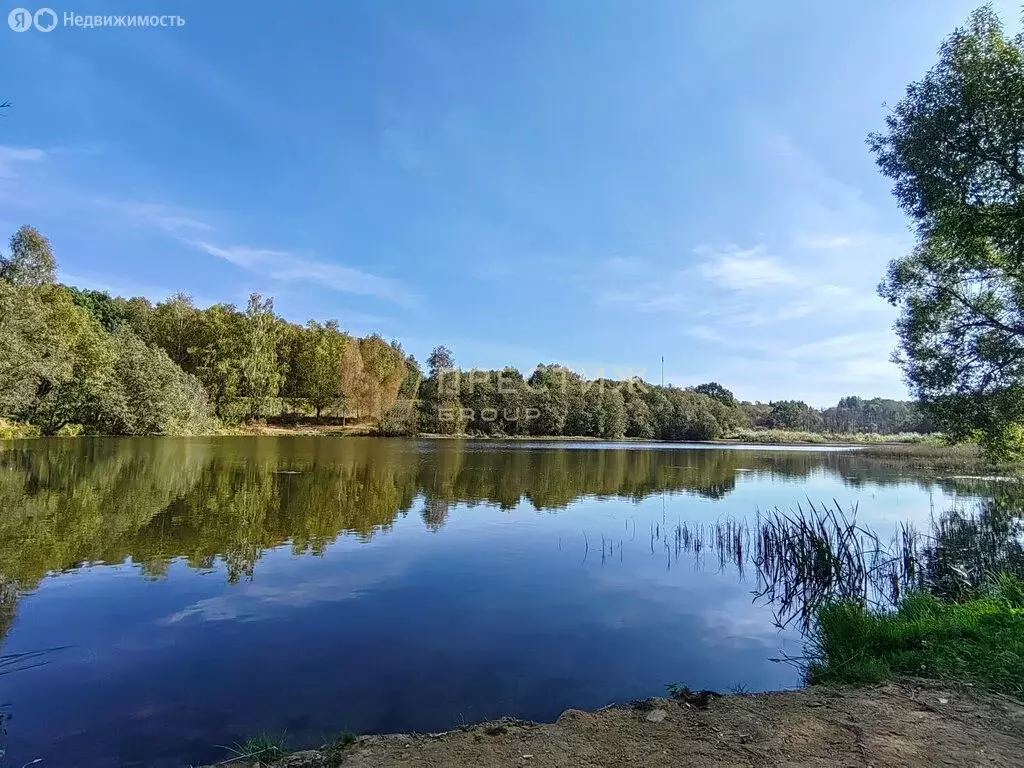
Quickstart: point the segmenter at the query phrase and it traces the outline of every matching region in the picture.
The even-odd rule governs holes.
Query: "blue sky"
[[[292,320],[337,318],[350,331],[395,337],[422,360],[436,343],[449,345],[464,368],[563,362],[590,375],[640,373],[657,382],[664,354],[666,379],[682,386],[717,379],[745,399],[801,398],[822,406],[845,394],[906,396],[899,372],[891,363],[893,311],[874,293],[888,260],[909,248],[912,237],[863,141],[907,86],[935,62],[938,44],[976,5],[948,0],[692,0],[499,0],[276,3],[161,0],[143,3],[81,1],[57,14],[176,13],[187,20],[183,28],[12,30],[0,26],[0,96],[14,105],[0,121],[0,232],[29,222],[51,237],[66,283],[157,299],[186,290],[201,304],[244,301],[251,290],[275,296],[277,311]],[[1013,27],[1019,10],[1007,2],[996,6]]]

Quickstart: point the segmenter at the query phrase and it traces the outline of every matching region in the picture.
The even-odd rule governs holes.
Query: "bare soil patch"
[[[593,712],[566,710],[554,724],[537,724],[506,719],[441,734],[396,734],[360,737],[341,754],[315,751],[298,753],[275,765],[291,768],[321,768],[343,764],[347,768],[505,768],[509,766],[590,768],[620,766],[671,768],[688,766],[1024,766],[1024,704],[1016,700],[952,683],[909,680],[870,688],[811,688],[788,692],[691,699],[691,703],[657,698]]]

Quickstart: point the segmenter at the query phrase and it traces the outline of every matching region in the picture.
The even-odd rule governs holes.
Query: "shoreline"
[[[363,426],[301,424],[297,425],[259,425],[210,434],[243,435],[282,435],[368,437],[384,439],[412,439],[493,442],[560,442],[606,444],[616,444],[625,443],[671,445],[722,445],[780,447],[789,446],[830,448],[839,447],[893,446],[906,447],[927,444],[924,440],[910,441],[891,440],[887,441],[857,439],[853,435],[848,439],[829,433],[822,433],[823,440],[777,439],[761,441],[747,436],[718,438],[710,440],[666,440],[654,438],[623,437],[614,439],[589,436],[553,435],[512,435],[500,436],[432,433],[425,432],[404,436],[391,436],[379,435]]]
[[[980,477],[996,475],[1018,477],[1024,474],[1024,464],[996,463],[987,460],[976,444],[944,444],[933,437],[913,441],[865,439],[846,439],[837,435],[829,435],[829,440],[777,439],[756,439],[746,435],[702,441],[676,441],[627,437],[610,439],[587,436],[523,436],[447,435],[427,433],[405,436],[385,436],[377,434],[365,425],[315,424],[306,423],[294,425],[256,424],[240,427],[226,427],[191,435],[157,435],[131,436],[140,439],[167,437],[220,438],[239,437],[318,437],[402,440],[470,441],[481,444],[508,445],[531,443],[555,445],[565,443],[592,445],[596,448],[609,445],[698,446],[723,449],[766,450],[806,449],[827,452],[856,452],[873,462],[888,466],[901,466],[931,471],[951,472]],[[15,441],[67,440],[78,437],[124,439],[130,436],[69,434],[45,437],[11,430],[11,422],[1,423],[7,430],[0,429],[0,446]],[[777,432],[770,437],[777,438],[781,435]],[[800,437],[805,433],[789,433]]]
[[[876,439],[888,436],[871,433],[811,433],[782,430],[744,430],[738,435],[705,440],[671,440],[631,437],[607,438],[584,435],[493,435],[446,434],[423,432],[406,435],[381,435],[365,424],[345,424],[305,422],[294,424],[256,423],[238,426],[222,426],[206,431],[185,435],[152,434],[136,436],[146,437],[290,436],[371,437],[389,439],[463,440],[499,442],[583,442],[599,444],[631,443],[652,444],[734,445],[775,447],[784,446],[819,447],[874,446],[938,446],[934,435],[922,436],[918,439]],[[90,434],[76,432],[41,435],[33,428],[21,422],[11,422],[0,419],[0,440],[88,437],[126,437],[122,435]]]
[[[950,681],[903,679],[881,685],[859,688],[815,686],[789,691],[719,696],[705,691],[677,699],[659,698],[606,707],[592,713],[569,708],[553,723],[541,724],[506,718],[435,734],[388,734],[351,737],[319,749],[293,753],[268,764],[289,768],[412,768],[503,768],[507,766],[609,768],[620,766],[671,768],[678,766],[834,765],[1017,765],[1024,750],[1024,703]],[[256,762],[241,760],[230,764],[255,768]]]
[[[355,437],[381,439],[408,439],[472,441],[501,443],[506,442],[553,442],[611,444],[703,445],[714,446],[784,447],[788,446],[829,448],[842,447],[873,447],[878,446],[899,447],[916,445],[906,442],[810,441],[760,441],[737,438],[722,438],[711,440],[669,440],[625,437],[612,439],[589,436],[533,436],[511,435],[506,436],[450,435],[430,433],[402,436],[386,436],[344,427],[307,425],[288,427],[274,425],[221,430],[185,435],[165,435],[161,434],[143,435],[81,434],[75,435],[24,435],[0,436],[0,440],[65,440],[79,438],[156,438],[221,437],[308,436]]]

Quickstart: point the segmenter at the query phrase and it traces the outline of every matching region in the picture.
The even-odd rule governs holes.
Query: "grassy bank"
[[[831,433],[817,433],[781,430],[739,429],[728,434],[723,440],[727,442],[738,442],[771,445],[820,445],[824,444],[862,446],[861,456],[868,458],[880,466],[891,466],[895,468],[916,469],[991,475],[1018,475],[1024,473],[1024,464],[1000,464],[991,462],[976,443],[951,444],[944,442],[940,435],[928,435],[909,433],[885,435],[874,433],[847,434]]]
[[[851,433],[809,432],[792,430],[739,428],[726,434],[723,439],[729,441],[764,444],[836,444],[873,445],[897,443],[908,444],[930,443],[935,444],[939,441],[936,436],[916,433],[885,434],[873,433]]]
[[[959,603],[945,602],[931,595],[919,593],[906,597],[894,612],[873,611],[851,602],[832,603],[819,609],[811,647],[812,661],[807,671],[808,681],[813,684],[875,684],[901,675],[966,682],[983,689],[1024,698],[1024,580],[1005,574],[989,584],[976,599]]]
[[[873,445],[865,447],[861,455],[872,460],[876,465],[907,469],[917,469],[973,475],[1018,475],[1024,473],[1024,466],[1017,464],[1004,464],[994,463],[987,458],[977,444],[965,443],[952,445],[936,441],[896,445]]]

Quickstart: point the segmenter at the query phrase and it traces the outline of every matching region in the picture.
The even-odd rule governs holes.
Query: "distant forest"
[[[48,239],[29,226],[12,235],[8,254],[0,256],[0,417],[32,426],[42,434],[193,434],[215,430],[217,425],[265,420],[351,419],[385,435],[439,434],[622,437],[670,440],[714,440],[741,427],[844,433],[927,433],[935,427],[912,402],[845,397],[834,407],[818,410],[801,401],[738,402],[728,389],[714,382],[686,388],[657,386],[641,380],[588,380],[560,365],[540,365],[527,376],[512,367],[497,371],[458,370],[451,350],[438,346],[426,361],[426,370],[396,342],[374,335],[359,338],[343,331],[337,321],[291,323],[275,314],[273,300],[254,293],[243,310],[226,303],[200,309],[183,293],[155,304],[144,298],[121,298],[56,283],[57,267]]]

